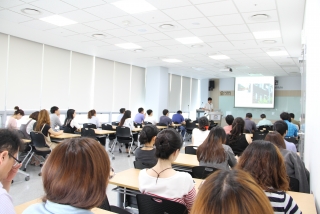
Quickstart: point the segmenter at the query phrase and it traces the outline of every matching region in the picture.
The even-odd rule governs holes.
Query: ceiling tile
[[[228,55],[239,55],[244,54],[238,50],[230,50],[228,51],[222,51],[221,53]]]
[[[169,39],[171,40],[164,40],[154,41],[158,44],[163,46],[176,45],[182,44],[177,41],[173,39]]]
[[[29,21],[20,23],[20,25],[25,26],[27,26],[35,29],[42,30],[46,30],[56,28],[57,26],[38,20],[33,20]]]
[[[0,19],[4,19],[9,21],[18,23],[21,22],[32,20],[32,18],[16,13],[8,10],[1,10],[0,13]]]
[[[142,47],[143,48],[151,47],[155,47],[159,46],[157,43],[149,41],[145,41],[147,42],[138,42],[134,43]]]
[[[248,53],[249,54],[264,53],[264,51],[260,49],[244,49],[239,51],[242,51],[240,52],[247,54]]]
[[[91,27],[95,29],[103,31],[104,30],[114,29],[119,28],[118,26],[107,21],[103,20],[97,20],[99,21],[87,22],[83,24],[90,27]]]
[[[115,29],[104,31],[107,33],[115,37],[128,36],[134,35],[135,34],[130,31],[124,29],[118,28],[120,29]]]
[[[94,40],[94,38],[83,35],[81,35],[77,34],[79,35],[75,35],[64,37],[72,40],[75,40],[81,42],[89,41]]]
[[[188,29],[198,28],[202,28],[211,27],[213,26],[211,22],[206,18],[196,18],[194,19],[182,20],[178,21],[181,25]]]
[[[95,40],[102,40],[114,37],[110,35],[106,32],[108,31],[105,32],[101,31],[94,31],[92,32],[83,34],[89,37],[94,39]],[[95,34],[103,34],[104,36],[104,38],[100,38],[102,39],[98,38],[92,36]]]
[[[142,22],[136,18],[132,16],[120,16],[122,17],[111,18],[107,20],[112,23],[121,27],[125,27],[123,28],[130,27],[139,25],[143,25],[145,23],[143,22]]]
[[[210,27],[208,28],[204,28],[194,29],[190,29],[190,33],[191,31],[194,35],[199,36],[205,36],[214,35],[221,34],[221,32],[215,27]]]
[[[69,4],[81,9],[85,8],[92,7],[99,5],[105,4],[107,3],[102,0],[89,0],[91,1],[85,0],[61,0]]]
[[[220,0],[189,0],[194,4],[198,4],[211,3],[217,1],[222,1]]]
[[[97,30],[86,26],[82,24],[73,24],[75,25],[71,25],[63,27],[63,28],[76,32],[82,34],[80,33],[84,33],[93,32]]]
[[[19,5],[24,4],[24,2],[17,0],[1,0],[0,2],[0,6],[4,8],[9,8],[14,7]]]
[[[161,10],[163,9],[172,8],[180,7],[185,6],[191,5],[191,3],[187,0],[160,0],[162,1],[156,0],[146,0],[150,3],[157,8]]]
[[[154,33],[152,34],[146,34],[142,35],[143,37],[150,40],[151,41],[163,40],[167,39],[171,39],[170,37],[162,33]]]
[[[248,24],[249,29],[253,32],[260,31],[267,31],[276,30],[280,30],[279,22],[268,22],[266,23],[262,23]]]
[[[229,1],[222,1],[210,3],[198,5],[196,7],[206,16],[213,16],[229,14],[237,14],[238,12],[237,8],[234,6],[233,2],[228,0]]]
[[[127,37],[122,37],[120,38],[128,42],[140,42],[149,41],[149,40],[141,36],[125,36]]]
[[[180,30],[182,31],[178,31],[164,32],[164,33],[172,38],[178,38],[189,37],[193,37],[194,35],[187,30]]]
[[[259,11],[270,10],[274,10],[276,9],[276,5],[275,0],[267,0],[269,1],[263,0],[245,0],[247,1],[239,0],[233,0],[235,4],[240,12],[248,12]]]
[[[226,34],[225,37],[226,37],[231,41],[247,40],[253,40],[254,38],[253,34],[251,33],[239,33],[235,34]]]
[[[209,43],[209,44],[213,49],[218,50],[228,50],[229,48],[233,48],[235,47],[231,44],[233,43],[227,42],[218,42],[214,43]]]
[[[128,15],[128,14],[114,6],[110,4],[104,4],[106,5],[98,6],[94,7],[85,9],[84,10],[101,18],[105,19],[122,16]]]
[[[161,46],[157,47],[150,47],[146,49],[152,51],[157,52],[166,52],[167,53],[169,49],[165,47],[159,47]]]
[[[224,35],[215,35],[211,36],[201,36],[200,39],[205,42],[222,42],[226,41],[226,42],[228,41],[225,37]]]
[[[76,10],[78,11],[74,11],[66,13],[60,14],[63,16],[70,19],[75,21],[79,23],[95,21],[95,20],[99,20],[99,18],[86,12],[81,10]]]
[[[174,51],[182,50],[180,51],[190,50],[190,48],[184,45],[175,45],[171,46],[166,46],[166,48],[168,48],[170,50],[176,50]]]
[[[232,25],[244,24],[244,22],[240,14],[233,14],[229,15],[224,15],[209,17],[208,18],[215,26],[219,26]]]
[[[141,21],[142,21],[148,24],[153,23],[157,23],[161,22],[172,21],[172,19],[168,16],[162,12],[160,11],[152,11],[150,12],[146,12],[133,15],[133,16]]]
[[[185,28],[181,25],[178,23],[174,21],[166,21],[168,22],[163,22],[159,23],[149,24],[149,25],[158,30],[162,32],[169,31],[185,30]],[[174,25],[174,28],[172,29],[160,28],[161,24],[162,25],[164,24],[169,24]]]
[[[53,14],[42,9],[29,4],[24,4],[14,7],[10,8],[11,11],[18,13],[22,15],[31,17],[32,18],[37,18],[37,19],[48,16],[53,15]],[[38,10],[41,11],[41,14],[37,15],[30,15],[26,14],[21,11],[23,9],[24,9],[27,8]]]
[[[107,43],[103,42],[100,40],[94,40],[92,41],[84,42],[81,44],[88,45],[96,46],[100,46],[109,45]]]
[[[243,13],[241,14],[246,23],[250,23],[267,22],[273,22],[278,21],[278,15],[276,10],[273,10],[269,11],[263,11],[255,12]],[[256,21],[251,18],[254,14],[255,15],[257,14],[265,14],[269,16],[270,17],[266,20],[262,21]]]
[[[128,43],[124,40],[119,38],[111,38],[107,39],[103,39],[102,41],[107,43],[111,45],[119,44],[124,43]]]
[[[253,46],[257,46],[257,42],[254,40],[244,40],[242,41],[231,41],[231,42],[234,46],[241,47],[249,47],[251,48]]]
[[[250,32],[247,26],[245,25],[234,25],[230,26],[221,26],[217,28],[224,34],[241,33],[243,33]]]
[[[199,10],[193,6],[186,6],[188,7],[183,7],[168,9],[162,11],[172,18],[176,20],[189,19],[201,17],[203,17],[203,16]]]
[[[150,25],[140,25],[142,26],[137,26],[125,28],[128,30],[136,34],[144,34],[155,33],[159,31],[155,29],[154,28],[149,26]]]
[[[67,12],[75,10],[77,10],[77,8],[70,5],[61,1],[44,0],[41,0],[33,2],[29,3],[31,4],[38,7],[53,13],[58,14]]]
[[[46,30],[45,32],[51,33],[62,36],[68,36],[75,35],[78,33],[62,28],[53,28],[55,29]]]

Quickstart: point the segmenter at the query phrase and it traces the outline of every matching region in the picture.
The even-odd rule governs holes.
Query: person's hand
[[[11,182],[17,173],[19,169],[22,165],[22,163],[21,163],[19,164],[18,164],[12,167],[12,168],[9,172],[7,178],[2,181],[4,182]]]

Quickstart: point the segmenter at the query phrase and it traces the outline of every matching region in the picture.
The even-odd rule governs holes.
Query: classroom
[[[57,213],[243,213],[246,209],[253,213],[320,213],[320,168],[316,162],[320,145],[317,140],[320,103],[317,99],[320,86],[318,82],[320,49],[319,12],[320,0],[131,0],[0,0],[0,214]],[[243,206],[226,206],[240,199]],[[245,198],[254,195],[249,201]]]

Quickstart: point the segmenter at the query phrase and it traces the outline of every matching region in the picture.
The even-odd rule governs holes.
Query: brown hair
[[[97,112],[93,109],[89,111],[88,114],[88,119],[91,119],[93,115],[94,116],[96,113]]]
[[[37,112],[33,112],[29,117],[30,118],[37,121],[38,120],[39,112],[40,111],[35,111]]]
[[[232,124],[232,130],[230,131],[230,135],[228,135],[229,142],[227,143],[231,144],[235,143],[239,138],[240,136],[244,131],[245,122],[244,121],[241,117],[236,117],[238,118],[235,118]]]
[[[263,191],[249,174],[241,170],[233,170],[229,171],[225,170],[219,170],[208,177],[201,187],[191,210],[191,214],[205,213],[206,214],[237,214],[250,213],[269,214],[273,214],[274,212],[269,200]]]
[[[226,154],[222,144],[225,144],[226,140],[226,134],[223,128],[219,127],[216,127],[212,128],[208,136],[202,144],[198,147],[197,152],[197,157],[198,161],[203,161],[207,163],[210,162],[215,162],[220,163],[224,162],[226,158]]]
[[[24,111],[17,106],[14,107],[15,112],[14,110],[14,115],[16,115],[21,114],[19,115],[24,116]]]
[[[286,145],[283,138],[280,133],[279,133],[276,131],[272,132],[270,132],[266,135],[265,140],[270,142],[277,146],[280,149],[286,149]]]
[[[75,138],[63,141],[52,151],[43,168],[42,173],[43,182],[45,194],[43,201],[49,200],[55,203],[66,204],[79,208],[86,209],[91,209],[100,205],[106,197],[106,190],[110,172],[110,161],[106,150],[96,140],[89,138]]]
[[[39,113],[37,122],[36,124],[35,131],[40,131],[42,128],[44,124],[46,124],[50,126],[50,119],[48,111],[46,109],[42,109]]]
[[[284,161],[282,156],[278,148],[273,144],[267,141],[259,140],[251,143],[242,154],[236,167],[245,171],[251,174],[255,179],[262,189],[269,192],[283,191],[287,191],[289,188],[289,184]]]

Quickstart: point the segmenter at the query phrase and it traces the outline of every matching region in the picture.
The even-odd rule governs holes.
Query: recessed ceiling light
[[[190,44],[203,43],[203,41],[197,37],[185,37],[183,38],[178,38],[174,39],[176,40],[183,44]]]
[[[153,11],[158,9],[146,1],[142,0],[122,0],[112,3],[110,3],[122,10],[130,14],[135,14],[143,12]]]
[[[41,11],[35,9],[29,8],[25,8],[21,10],[23,13],[30,15],[37,15],[41,14]]]
[[[270,56],[283,56],[290,55],[286,52],[288,51],[272,51],[270,52],[265,52]]]
[[[272,31],[263,31],[253,32],[254,37],[257,39],[263,39],[276,38],[280,38],[281,36],[281,34],[279,30],[274,30]]]
[[[133,43],[124,43],[120,44],[116,44],[114,45],[124,49],[141,49],[141,46],[137,45]]]
[[[278,42],[275,40],[263,40],[262,43],[267,44],[274,44]]]
[[[138,53],[145,52],[145,50],[143,49],[135,49],[134,52]]]
[[[162,61],[167,62],[173,63],[182,62],[181,60],[175,59],[165,58],[167,59],[162,59]]]
[[[99,39],[104,39],[106,36],[103,34],[93,34],[92,37]]]
[[[252,15],[250,18],[251,20],[258,21],[265,21],[269,19],[271,17],[269,15],[265,14],[254,14],[256,15]]]
[[[204,45],[197,44],[195,45],[191,45],[192,48],[202,48],[203,46]]]
[[[211,58],[217,60],[229,59],[231,58],[225,55],[211,55],[213,56],[208,56]]]
[[[173,29],[176,27],[174,25],[170,24],[163,24],[159,26],[159,28],[164,29]]]
[[[60,26],[64,26],[78,23],[74,21],[67,18],[63,17],[59,15],[51,15],[53,16],[43,17],[45,18],[40,18],[41,21],[44,21],[54,25]]]
[[[129,26],[130,25],[130,21],[126,20],[121,22],[123,23],[122,24],[125,26]]]

